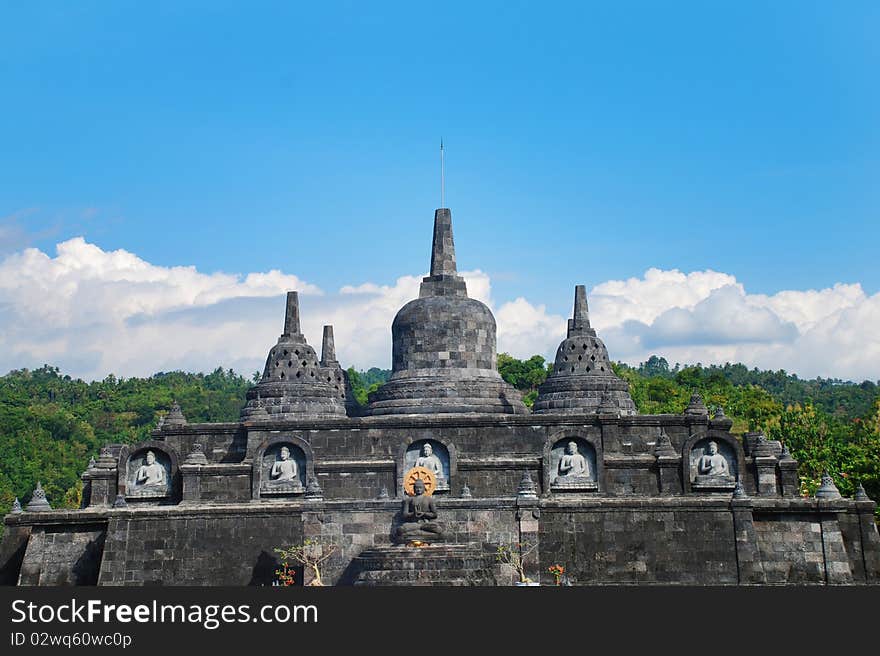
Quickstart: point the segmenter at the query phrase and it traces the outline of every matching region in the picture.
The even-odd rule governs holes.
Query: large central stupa
[[[419,298],[408,302],[397,314],[392,325],[393,351],[393,372],[388,382],[370,397],[370,415],[455,413],[526,414],[527,410],[518,391],[500,377],[496,363],[496,324],[493,314],[485,304],[468,297],[465,280],[457,273],[450,209],[442,208],[435,212],[430,274],[421,283]]]

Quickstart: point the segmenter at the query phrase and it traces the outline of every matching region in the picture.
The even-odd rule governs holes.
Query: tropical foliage
[[[168,371],[145,378],[108,378],[88,383],[62,374],[56,367],[46,366],[36,370],[15,370],[0,378],[0,510],[8,509],[17,496],[24,504],[39,479],[54,507],[77,507],[81,497],[80,475],[102,444],[112,442],[131,443],[143,440],[175,400],[192,422],[236,421],[252,381],[229,370],[218,369],[207,375]],[[627,382],[640,413],[681,413],[694,390],[700,392],[709,407],[721,405],[734,422],[733,433],[760,429],[771,439],[782,439],[800,462],[804,494],[814,492],[824,469],[830,471],[843,494],[850,495],[860,481],[873,499],[880,499],[880,389],[874,381],[854,383],[831,379],[804,380],[783,371],[761,371],[738,364],[719,366],[670,366],[664,358],[653,356],[637,367],[616,363],[614,369]],[[525,402],[531,406],[547,373],[547,364],[541,355],[522,360],[503,353],[498,355],[498,368],[503,378],[523,392]],[[367,371],[347,370],[355,397],[360,404],[389,377],[391,371],[374,368]]]

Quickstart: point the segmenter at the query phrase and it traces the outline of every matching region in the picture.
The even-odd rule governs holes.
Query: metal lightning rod
[[[445,209],[445,175],[444,154],[444,150],[442,137],[441,136],[440,151],[440,156],[441,190],[441,200],[440,207]]]

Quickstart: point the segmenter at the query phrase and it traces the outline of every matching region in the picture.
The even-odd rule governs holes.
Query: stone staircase
[[[479,544],[442,544],[419,547],[393,546],[367,549],[354,559],[352,564],[357,573],[353,585],[368,586],[494,586],[504,582],[504,576],[495,560],[495,550]]]

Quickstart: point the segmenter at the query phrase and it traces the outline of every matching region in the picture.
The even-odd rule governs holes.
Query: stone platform
[[[495,560],[495,551],[480,544],[443,544],[418,547],[396,546],[371,548],[363,552],[353,560],[352,567],[355,572],[354,586],[466,586],[470,585],[485,586],[498,585],[504,576]]]

